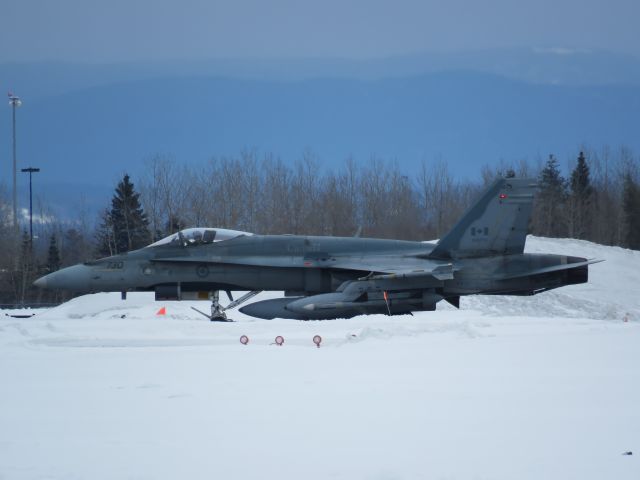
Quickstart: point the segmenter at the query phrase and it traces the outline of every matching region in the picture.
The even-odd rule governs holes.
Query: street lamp
[[[33,236],[32,213],[32,174],[40,171],[40,168],[29,167],[21,169],[22,172],[29,173],[29,192],[30,200],[29,204],[30,236],[30,243],[32,246],[33,240]]]
[[[19,97],[15,96],[12,92],[8,92],[9,100],[9,104],[12,108],[13,141],[13,222],[14,230],[17,234],[18,230],[17,203],[17,168],[16,145],[16,108],[21,106],[22,102]]]

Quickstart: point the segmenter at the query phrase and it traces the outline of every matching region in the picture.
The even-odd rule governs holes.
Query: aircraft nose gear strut
[[[211,314],[209,315],[194,307],[191,307],[192,309],[206,317],[213,322],[233,322],[233,320],[227,318],[226,311],[230,310],[245,302],[261,292],[262,291],[250,291],[234,301],[231,292],[226,292],[232,302],[224,308],[219,302],[219,291],[212,291],[210,297],[212,302],[211,309]]]

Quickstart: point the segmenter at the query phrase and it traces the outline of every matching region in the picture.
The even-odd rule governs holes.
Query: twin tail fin
[[[523,253],[529,223],[531,215],[534,196],[537,186],[536,181],[532,179],[501,178],[496,180],[466,212],[453,229],[440,240],[428,257],[442,259],[465,258]]]

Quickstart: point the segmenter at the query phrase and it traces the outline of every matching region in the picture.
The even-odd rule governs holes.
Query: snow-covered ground
[[[533,297],[465,297],[459,312],[442,302],[437,311],[399,317],[373,316],[333,321],[256,320],[235,312],[236,324],[212,324],[189,308],[192,304],[206,310],[206,303],[154,302],[149,294],[137,294],[122,302],[117,294],[87,295],[28,319],[0,318],[0,479],[231,479],[235,478],[334,479],[569,479],[640,479],[640,253],[573,240],[528,238],[527,250],[602,258],[607,261],[590,267],[590,284],[567,287]],[[320,349],[311,342],[316,333],[324,338]],[[286,339],[282,348],[272,344],[278,334]],[[241,334],[250,337],[248,346],[239,343]],[[155,315],[164,305],[167,315]]]

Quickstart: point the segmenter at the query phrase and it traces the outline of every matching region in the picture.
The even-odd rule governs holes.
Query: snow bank
[[[589,266],[589,283],[568,286],[530,297],[506,297],[470,296],[461,298],[461,307],[465,309],[473,309],[492,316],[517,315],[535,317],[552,317],[585,318],[619,321],[624,319],[636,321],[640,321],[640,297],[638,293],[640,286],[640,252],[618,247],[607,247],[583,240],[565,239],[553,239],[528,236],[525,251],[529,253],[541,253],[562,254],[606,261]]]
[[[567,287],[533,297],[463,297],[461,311],[444,304],[437,311],[399,317],[371,316],[332,321],[255,320],[235,311],[236,324],[212,324],[189,307],[205,308],[206,303],[153,302],[151,294],[132,294],[123,303],[117,294],[86,295],[29,319],[0,318],[0,479],[171,479],[178,478],[389,479],[444,478],[449,479],[638,478],[640,419],[640,327],[637,288],[640,275],[638,252],[572,240],[555,240],[530,237],[527,250],[603,258],[607,261],[590,267],[590,284]],[[317,334],[323,337],[321,348],[316,348],[311,339]],[[276,334],[286,338],[283,347],[273,344]],[[243,333],[251,340],[245,347],[238,342]],[[162,305],[168,314],[156,315]],[[277,294],[262,294],[257,301]]]

